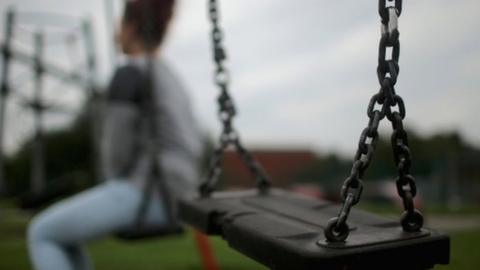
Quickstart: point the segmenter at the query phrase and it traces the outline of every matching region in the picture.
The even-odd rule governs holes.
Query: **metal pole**
[[[204,270],[219,270],[220,268],[218,263],[214,255],[213,249],[211,244],[209,241],[208,237],[202,233],[196,230],[194,230],[193,235],[194,233],[194,237],[197,247],[198,251],[199,251],[203,267]]]
[[[5,125],[4,127],[5,119],[6,103],[9,93],[9,81],[8,83],[10,65],[11,55],[10,53],[11,41],[13,34],[13,29],[15,14],[13,9],[8,9],[7,13],[6,13],[4,45],[2,49],[3,62],[2,65],[2,79],[0,87],[0,143],[0,195],[5,194],[6,192],[6,184],[4,162],[4,143]]]
[[[45,184],[45,165],[44,156],[43,133],[42,124],[44,107],[42,103],[43,81],[43,76],[44,72],[42,63],[41,62],[41,58],[43,53],[44,41],[44,36],[42,32],[37,32],[34,37],[35,55],[35,62],[33,68],[34,68],[35,92],[34,99],[31,105],[33,113],[35,129],[35,133],[33,143],[32,159],[31,182],[31,190],[34,195],[39,195],[44,190]]]
[[[91,137],[92,153],[93,171],[95,182],[99,183],[104,180],[100,155],[100,146],[101,126],[100,107],[100,99],[96,84],[96,74],[97,70],[95,54],[95,49],[92,28],[90,22],[86,20],[83,24],[83,33],[84,37],[87,61],[87,86],[88,90],[90,126]]]
[[[114,24],[115,26],[114,11],[115,7],[114,2],[114,0],[105,0],[105,11],[106,17],[105,15],[106,21],[105,20],[107,36],[110,44],[111,50],[109,50],[110,55],[111,67],[115,68],[117,64],[117,59],[118,51],[115,42],[113,42],[115,33]]]

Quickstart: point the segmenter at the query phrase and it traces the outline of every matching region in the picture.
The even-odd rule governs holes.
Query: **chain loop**
[[[213,191],[218,181],[222,170],[221,167],[225,150],[230,146],[238,153],[250,172],[255,178],[258,189],[262,192],[267,190],[270,185],[269,178],[260,164],[256,161],[254,157],[242,144],[238,133],[233,126],[233,119],[236,114],[235,105],[229,91],[230,77],[229,72],[224,63],[227,57],[223,44],[224,34],[219,24],[219,12],[216,0],[209,0],[208,4],[209,18],[212,25],[211,36],[213,55],[213,59],[215,64],[214,83],[218,86],[220,93],[217,99],[218,107],[218,117],[222,125],[222,130],[219,139],[219,144],[215,149],[210,159],[206,176],[199,188],[200,193],[202,197],[208,197]]]
[[[397,166],[398,176],[396,182],[397,192],[402,199],[405,211],[402,215],[401,224],[404,230],[408,232],[419,231],[423,225],[423,215],[415,209],[413,199],[417,192],[414,176],[410,175],[411,157],[407,134],[403,127],[403,120],[406,115],[405,105],[402,98],[395,93],[395,86],[400,69],[398,64],[400,53],[400,47],[398,25],[398,19],[402,10],[402,0],[379,0],[379,14],[381,18],[381,37],[379,42],[377,76],[381,87],[379,92],[372,96],[368,105],[367,113],[369,120],[367,127],[361,133],[351,172],[343,184],[341,190],[342,207],[337,217],[330,219],[324,232],[327,241],[334,242],[345,241],[349,233],[349,227],[346,222],[351,208],[359,202],[363,188],[362,178],[372,159],[378,139],[378,129],[380,121],[386,117],[392,124],[393,131],[391,141],[395,165]],[[387,55],[387,51],[391,51],[391,55]],[[381,109],[375,109],[378,104]]]

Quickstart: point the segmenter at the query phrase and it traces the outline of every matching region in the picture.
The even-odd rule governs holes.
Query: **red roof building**
[[[286,187],[291,185],[298,179],[299,175],[312,166],[316,158],[315,154],[311,151],[307,150],[252,150],[252,153],[255,157],[263,166],[266,171],[271,178],[274,186],[281,187]],[[254,180],[238,155],[232,151],[226,151],[224,159],[224,174],[228,187],[243,187],[252,186],[255,180]]]

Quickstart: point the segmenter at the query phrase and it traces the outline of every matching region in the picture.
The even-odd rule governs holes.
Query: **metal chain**
[[[266,191],[270,185],[270,181],[264,170],[249,151],[242,144],[238,133],[233,126],[233,119],[236,114],[235,106],[232,98],[228,91],[230,82],[229,73],[223,62],[226,60],[226,54],[223,45],[223,39],[224,35],[219,23],[219,14],[217,0],[209,0],[208,7],[210,21],[212,25],[211,39],[213,47],[213,56],[216,68],[215,67],[214,81],[220,91],[217,101],[219,107],[218,116],[222,125],[222,131],[219,140],[219,144],[215,149],[210,159],[205,181],[200,185],[200,194],[204,197],[209,196],[214,189],[218,181],[221,170],[221,164],[225,150],[231,145],[236,150],[251,173],[256,179],[256,184],[260,191]]]
[[[330,219],[324,232],[328,241],[335,242],[342,242],[348,237],[349,227],[346,222],[351,208],[359,202],[363,188],[362,179],[365,171],[370,164],[378,139],[378,128],[380,121],[386,117],[392,123],[393,131],[391,139],[394,159],[398,172],[396,183],[398,194],[402,198],[405,210],[401,219],[401,225],[406,232],[418,231],[423,225],[423,216],[414,206],[413,199],[416,194],[416,187],[414,177],[410,174],[411,160],[407,134],[403,127],[403,120],[406,114],[404,102],[400,96],[395,93],[395,86],[399,72],[399,63],[400,47],[398,25],[398,19],[402,10],[402,0],[379,0],[379,14],[381,18],[381,36],[379,48],[377,74],[380,86],[380,91],[372,97],[368,106],[367,113],[369,120],[367,127],[362,131],[350,174],[344,182],[341,191],[342,207],[337,217]],[[391,51],[391,56],[387,55],[387,51]]]

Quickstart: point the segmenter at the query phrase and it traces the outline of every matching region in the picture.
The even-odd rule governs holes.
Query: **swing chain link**
[[[270,181],[265,171],[250,152],[244,147],[237,132],[233,126],[233,119],[236,114],[235,105],[229,91],[230,78],[228,70],[225,66],[226,54],[223,44],[223,39],[224,35],[219,23],[219,18],[218,5],[216,0],[209,0],[209,18],[212,25],[211,39],[213,47],[213,59],[215,63],[215,68],[214,81],[220,90],[220,93],[217,99],[219,109],[218,116],[222,124],[222,131],[219,140],[219,144],[215,149],[209,161],[209,166],[205,180],[200,187],[200,195],[207,198],[215,188],[222,170],[221,167],[224,153],[230,145],[234,148],[256,180],[256,184],[260,192],[265,192],[270,185]]]
[[[398,25],[398,19],[402,10],[402,0],[379,0],[379,14],[381,18],[381,38],[379,44],[377,75],[381,87],[379,92],[372,97],[368,106],[367,113],[369,120],[367,127],[361,133],[351,172],[342,186],[341,193],[342,207],[337,217],[330,219],[324,232],[328,242],[342,242],[347,238],[350,230],[347,221],[351,208],[359,202],[363,188],[362,180],[364,173],[370,164],[378,141],[378,129],[380,121],[386,117],[392,124],[393,132],[391,138],[394,160],[398,173],[396,184],[398,194],[402,198],[405,211],[402,215],[401,224],[404,230],[410,232],[420,230],[423,225],[423,215],[415,209],[413,199],[416,194],[415,178],[410,174],[411,158],[407,134],[403,127],[403,120],[406,115],[405,105],[402,98],[395,93],[394,87],[397,81],[399,70],[399,63],[400,47]],[[387,56],[387,51],[391,51],[391,55]],[[398,106],[398,111],[393,109]]]

